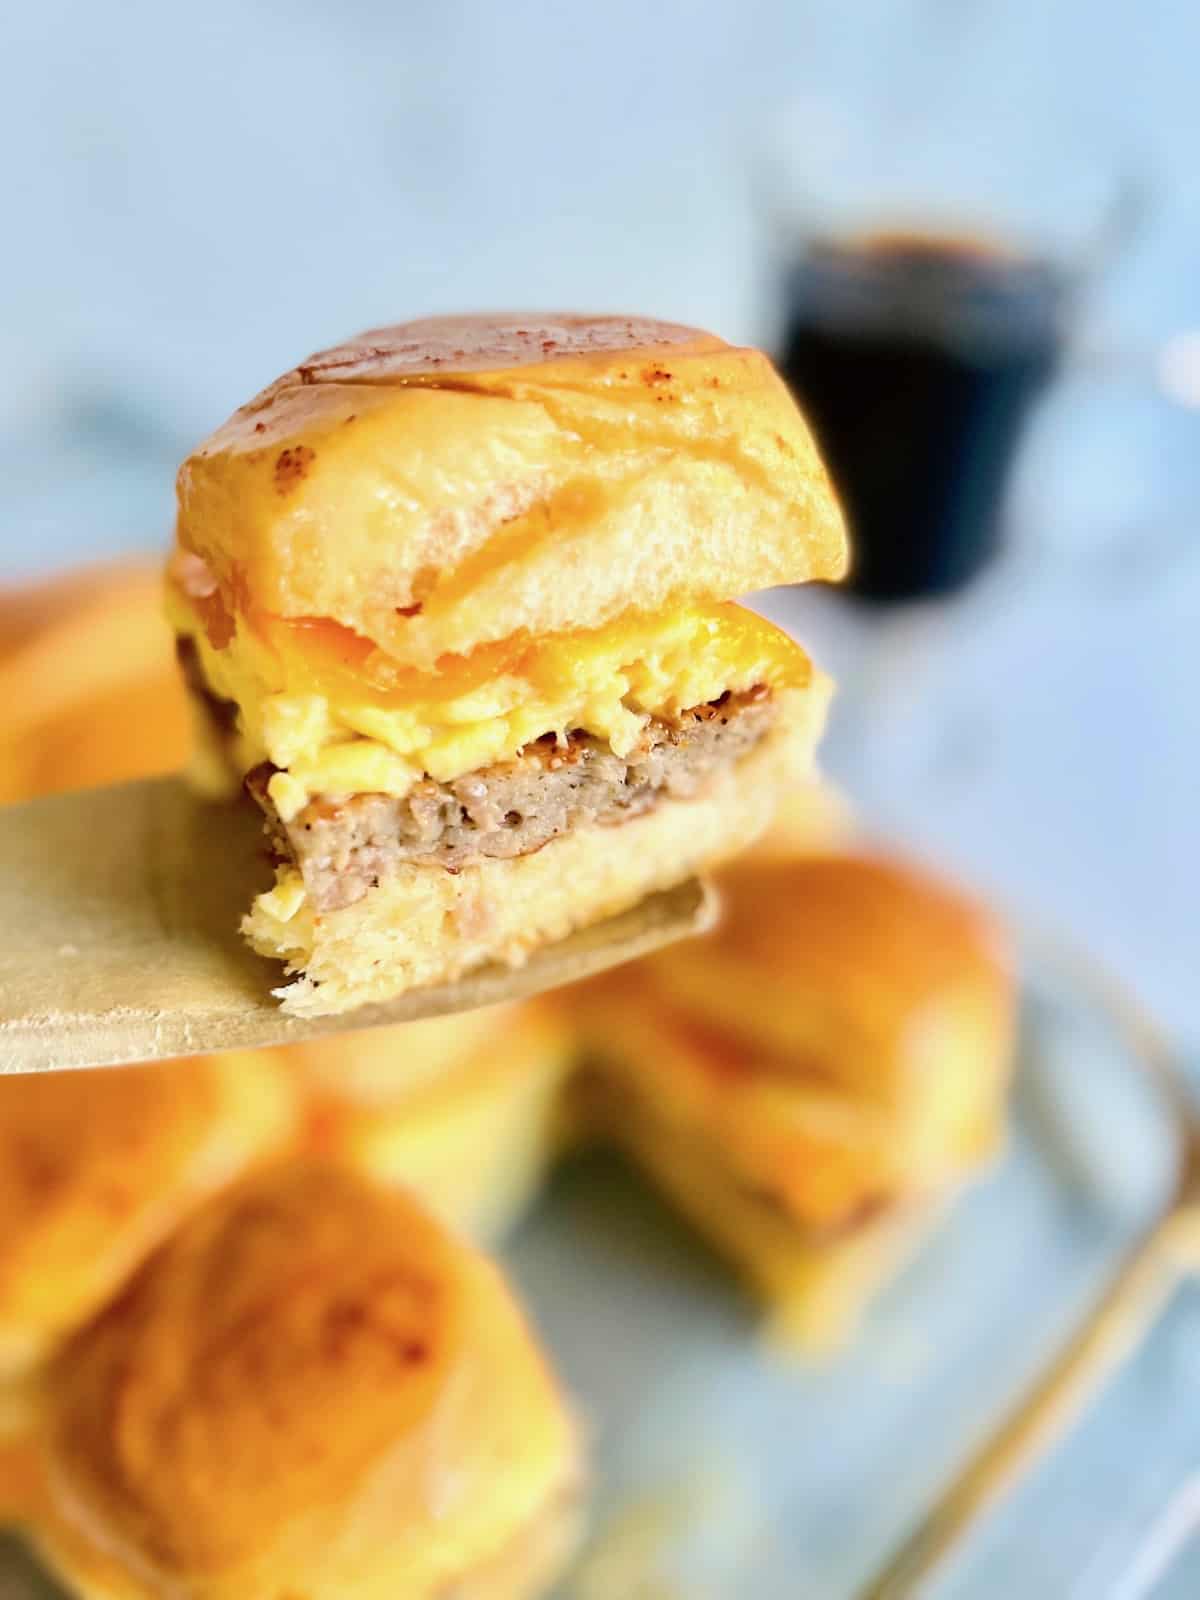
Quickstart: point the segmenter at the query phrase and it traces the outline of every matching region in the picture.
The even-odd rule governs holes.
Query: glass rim
[[[983,138],[984,122],[973,128],[977,138],[926,137],[925,154],[940,152],[941,165],[925,159],[919,146],[891,148],[844,104],[823,95],[796,95],[748,130],[743,146],[750,208],[774,255],[788,257],[813,240],[845,240],[886,231],[930,237],[971,237],[986,246],[1053,261],[1081,279],[1103,275],[1138,242],[1156,200],[1150,164],[1133,142],[1101,116],[1078,113],[1055,126],[1044,150],[1031,132],[1022,146],[1006,137]],[[1034,164],[1038,182],[1024,181]]]

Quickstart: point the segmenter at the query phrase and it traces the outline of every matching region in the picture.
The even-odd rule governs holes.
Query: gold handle
[[[1091,1397],[1135,1349],[1193,1260],[1200,1221],[1191,1205],[1180,1202],[1156,1223],[1130,1254],[1081,1327],[1011,1415],[998,1427],[875,1579],[861,1591],[860,1600],[907,1600],[958,1547],[965,1531],[1031,1471],[1073,1424]]]

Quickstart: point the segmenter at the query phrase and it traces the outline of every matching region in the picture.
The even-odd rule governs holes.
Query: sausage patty
[[[318,910],[327,911],[353,904],[402,862],[433,866],[454,872],[487,859],[511,858],[529,853],[582,824],[615,825],[650,810],[660,798],[689,799],[700,793],[718,772],[739,761],[767,734],[776,711],[767,689],[759,688],[692,709],[671,720],[651,719],[634,751],[619,757],[602,741],[577,731],[562,740],[551,734],[525,747],[515,759],[492,765],[446,783],[423,779],[402,798],[376,793],[314,797],[289,823],[281,821],[266,790],[275,768],[266,763],[249,774],[246,785],[264,811],[275,855],[301,869],[309,898]]]

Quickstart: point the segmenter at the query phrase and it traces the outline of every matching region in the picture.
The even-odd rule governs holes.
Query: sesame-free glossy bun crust
[[[328,618],[372,640],[393,660],[421,668],[523,630],[533,635],[600,626],[627,611],[655,612],[686,599],[722,599],[780,583],[841,576],[847,555],[840,513],[807,427],[766,356],[687,327],[635,318],[526,314],[425,319],[369,332],[302,362],[237,412],[184,463],[178,478],[180,544],[205,560],[218,588],[204,608],[215,635],[262,612],[294,619]]]
[[[751,860],[729,866],[719,879],[724,914],[708,938],[671,947],[648,961],[657,985],[679,1006],[695,1005],[770,1051],[820,1063],[828,1074],[858,1091],[887,1093],[887,1078],[901,1061],[921,1058],[921,1023],[933,1021],[941,1007],[967,1002],[1003,1055],[1011,1042],[1013,983],[1008,939],[997,917],[981,901],[932,874],[904,862],[872,854],[834,852],[781,861]]]
[[[53,1516],[43,1535],[52,1560],[86,1594],[195,1597],[199,1600],[361,1600],[474,1593],[472,1577],[527,1543],[547,1560],[550,1546],[533,1531],[564,1523],[576,1472],[575,1435],[556,1390],[495,1268],[439,1226],[407,1194],[380,1189],[331,1164],[292,1162],[238,1185],[197,1212],[147,1265],[120,1299],[67,1347],[50,1378],[47,1473]],[[489,1591],[498,1597],[538,1593],[548,1574],[532,1568],[516,1582]]]

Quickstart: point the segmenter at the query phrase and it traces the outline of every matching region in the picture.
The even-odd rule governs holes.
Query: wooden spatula
[[[285,1042],[331,1032],[461,1011],[532,994],[597,972],[709,926],[714,912],[710,891],[696,879],[648,898],[636,907],[535,953],[522,968],[488,967],[451,984],[410,992],[394,1002],[330,1018],[297,1019],[284,1016],[270,990],[282,982],[281,968],[250,953],[235,930],[253,894],[270,883],[259,820],[246,806],[215,806],[196,799],[178,778],[166,778],[73,793],[0,810],[0,1073],[131,1062]]]

